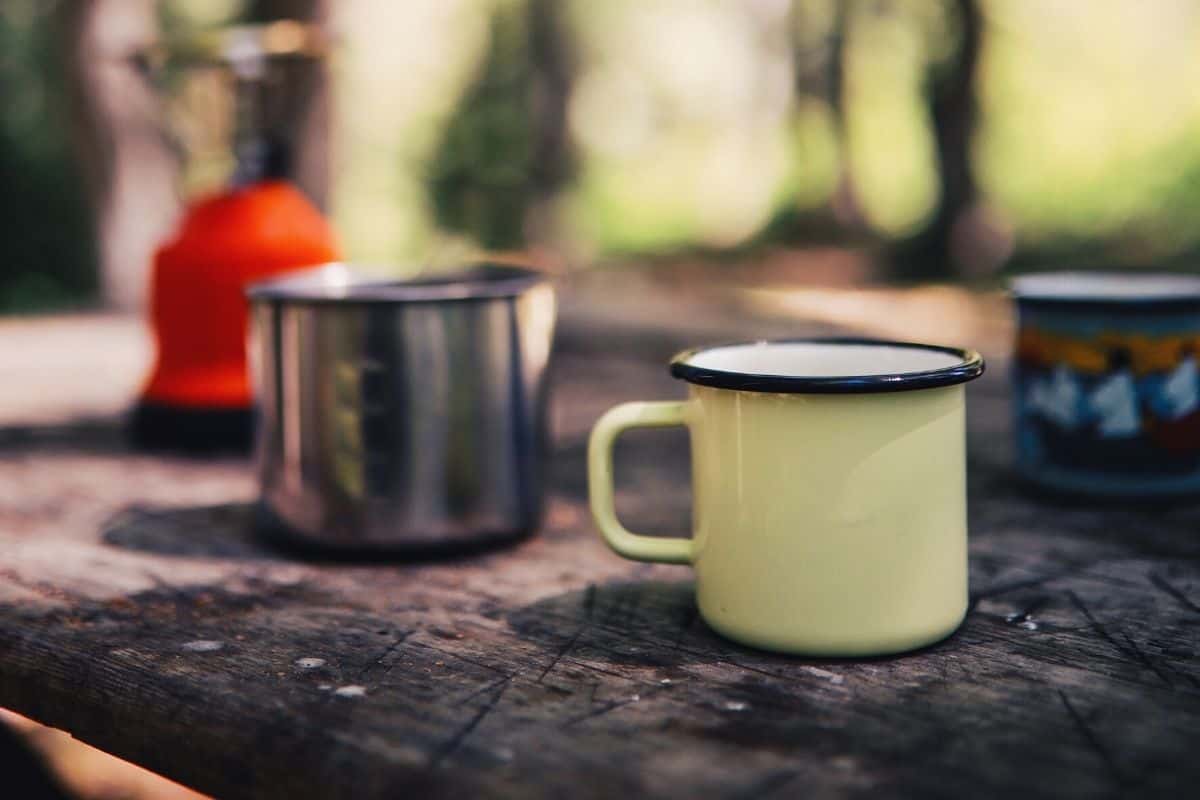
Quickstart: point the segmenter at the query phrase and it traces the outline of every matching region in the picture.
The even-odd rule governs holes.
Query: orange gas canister
[[[145,61],[158,71],[163,88],[175,86],[178,96],[164,103],[164,110],[185,109],[179,142],[195,144],[193,174],[213,174],[214,141],[233,169],[222,189],[190,203],[179,227],[155,254],[150,277],[149,316],[157,351],[155,361],[131,420],[132,439],[140,447],[203,451],[248,449],[253,437],[253,399],[247,368],[246,345],[248,308],[244,293],[249,284],[290,271],[339,259],[333,232],[321,213],[297,187],[286,180],[297,128],[295,117],[303,111],[305,92],[329,48],[322,29],[286,19],[257,25],[243,25],[189,34],[147,51]],[[205,122],[212,125],[206,136],[194,135]],[[219,86],[227,102],[211,102]],[[191,79],[201,91],[185,91]]]
[[[150,316],[158,356],[132,420],[132,437],[139,446],[192,450],[247,449],[252,439],[253,403],[246,358],[247,306],[243,291],[250,284],[288,271],[338,259],[339,254],[331,228],[321,214],[296,187],[283,180],[269,179],[234,187],[191,205],[176,236],[156,253],[151,279]]]

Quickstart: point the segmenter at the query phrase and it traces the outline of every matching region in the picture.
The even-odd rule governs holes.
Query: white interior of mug
[[[940,350],[882,344],[803,342],[762,342],[715,347],[699,351],[688,358],[686,364],[701,369],[753,375],[806,378],[834,378],[921,373],[960,365],[964,361],[960,356]]]
[[[1185,296],[1200,296],[1200,277],[1174,274],[1091,273],[1087,272],[1059,272],[1021,276],[1012,281],[1013,291],[1020,297],[1110,301],[1170,299]]]

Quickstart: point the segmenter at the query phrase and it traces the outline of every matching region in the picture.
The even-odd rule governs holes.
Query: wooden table
[[[683,388],[667,377],[662,361],[677,345],[721,338],[829,329],[824,322],[760,313],[750,316],[724,302],[642,292],[616,295],[568,289],[555,378],[556,451],[547,524],[540,535],[514,548],[437,563],[368,564],[299,562],[260,543],[247,524],[255,487],[247,462],[152,457],[127,451],[115,415],[140,377],[147,348],[137,322],[99,316],[0,323],[0,373],[6,382],[0,414],[0,704],[189,785],[222,797],[747,797],[928,795],[957,797],[1179,795],[1200,781],[1200,511],[1065,508],[1030,498],[1010,478],[1003,337],[984,331],[993,369],[969,391],[972,607],[963,629],[940,645],[904,657],[866,660],[801,660],[751,651],[719,639],[697,618],[687,568],[632,564],[609,553],[594,535],[585,506],[584,446],[587,429],[603,409],[622,400],[679,397]],[[677,432],[632,433],[618,450],[619,510],[639,530],[684,531],[689,504],[685,439]],[[868,313],[862,324],[878,332],[880,319],[907,330],[930,326],[929,302],[947,306],[933,321],[983,318],[957,293],[920,297],[875,293],[863,308],[926,309],[905,323],[902,314]]]

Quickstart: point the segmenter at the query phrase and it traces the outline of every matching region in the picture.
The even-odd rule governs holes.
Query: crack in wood
[[[1124,631],[1120,631],[1127,642],[1123,646],[1094,615],[1078,595],[1072,590],[1068,590],[1067,595],[1089,623],[1095,632],[1108,642],[1121,654],[1127,658],[1137,662],[1155,674],[1167,687],[1171,687],[1172,683],[1162,671],[1144,653]]]
[[[560,727],[565,729],[594,718],[605,715],[615,710],[644,700],[658,693],[668,687],[662,686],[647,687],[644,691],[621,700],[609,701],[597,709],[593,709],[586,713],[569,719],[562,723]],[[594,700],[595,691],[593,688],[592,696]]]
[[[590,627],[593,616],[595,602],[596,584],[589,584],[583,595],[581,602],[581,607],[584,613],[585,622],[577,628],[574,634],[554,656],[550,662],[541,672],[535,682],[541,684],[544,679],[574,647],[583,633]]]
[[[497,706],[504,694],[512,683],[515,674],[499,682],[494,695],[475,713],[470,720],[456,731],[447,742],[432,755],[428,766],[430,770],[437,768],[447,758],[460,748],[467,738]]]
[[[1015,591],[1040,587],[1047,583],[1088,570],[1112,559],[1097,559],[1064,567],[1059,570],[1031,578],[1003,583],[971,593],[969,610],[973,610],[980,600],[994,598]]]
[[[1099,669],[1093,666],[1085,666],[1067,657],[1057,656],[1051,651],[1058,645],[1035,645],[1036,639],[1022,635],[1015,635],[1007,625],[996,629],[1001,635],[991,635],[980,630],[971,631],[967,636],[959,637],[962,641],[981,646],[999,646],[1007,650],[1050,666],[1081,671],[1085,675],[1092,677],[1100,675],[1107,679],[1119,682],[1143,690],[1158,692],[1167,690],[1180,691],[1181,687],[1174,685],[1164,685],[1159,681],[1149,682]],[[1196,683],[1194,677],[1185,674],[1189,682]],[[1027,679],[1036,683],[1037,678],[1031,675]],[[1189,695],[1195,694],[1189,691]]]
[[[386,659],[400,648],[413,632],[412,630],[408,630],[399,635],[377,658],[365,664],[359,671],[356,676],[355,681],[358,682],[362,681],[368,673],[377,667],[381,666]]]
[[[631,629],[610,624],[606,620],[592,623],[591,628],[637,644],[649,646],[650,650],[661,649],[679,653],[700,660],[717,664],[722,664],[778,679],[787,679],[792,677],[784,672],[777,672],[739,662],[732,658],[732,653],[725,649],[699,650],[687,647],[675,642],[668,642],[644,636]],[[592,641],[589,646],[615,657],[627,657],[626,654],[605,647],[598,642]],[[567,621],[576,621],[575,617],[558,612],[546,612],[548,616]]]
[[[472,700],[491,691],[493,691],[515,678],[516,672],[513,675],[504,677],[486,684],[479,688],[473,691],[465,697],[458,701],[455,705],[460,706],[467,704]]]
[[[1151,573],[1149,577],[1150,583],[1170,596],[1178,602],[1183,608],[1194,613],[1200,614],[1200,606],[1191,600],[1180,590],[1172,584],[1163,576],[1157,573]]]
[[[470,664],[477,667],[496,673],[510,679],[513,675],[498,667],[437,647],[426,642],[416,640],[412,640],[409,645],[418,647],[432,651],[440,655]]]
[[[1168,687],[1173,685],[1167,676],[1161,669],[1155,660],[1145,653],[1128,632],[1121,630],[1120,634],[1137,659],[1157,675]]]
[[[802,774],[800,770],[788,770],[772,774],[743,794],[737,796],[749,800],[760,800],[773,794],[791,783]]]
[[[570,657],[562,659],[569,663],[599,674],[606,675],[622,680],[637,683],[641,683],[641,678],[621,673],[614,670],[606,669],[593,663],[579,660],[578,658]]]
[[[638,701],[631,698],[621,700],[611,701],[582,715],[569,719],[560,726],[566,728],[571,727],[579,723],[605,714],[617,709]]]
[[[556,652],[552,659],[540,673],[535,682],[540,684],[549,672],[551,672],[576,644],[588,626],[586,624],[580,626],[575,632],[573,636]]]
[[[1200,689],[1200,678],[1190,673],[1183,671],[1177,666],[1168,661],[1163,661],[1161,665],[1172,673],[1185,681],[1195,688]]]
[[[1111,775],[1118,788],[1124,790],[1128,783],[1113,756],[1104,745],[1097,734],[1074,706],[1065,692],[1060,688],[1057,692],[1062,703],[1080,734],[1100,759]]]

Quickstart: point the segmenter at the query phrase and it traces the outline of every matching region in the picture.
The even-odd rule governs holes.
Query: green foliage
[[[0,260],[0,311],[35,311],[73,305],[91,298],[96,291],[96,260],[85,195],[68,139],[70,128],[63,71],[50,12],[54,6],[33,0],[6,0],[0,7],[0,97],[6,98],[0,105]]]
[[[776,242],[846,241],[850,234],[833,208],[842,176],[849,175],[858,217],[852,235],[902,239],[929,219],[939,201],[929,90],[954,67],[961,26],[951,0],[895,0],[845,5],[852,13],[836,14],[837,0],[796,0],[775,17],[774,5],[661,0],[557,0],[567,67],[554,74],[570,87],[565,128],[573,159],[570,183],[545,181],[539,142],[560,131],[541,118],[547,72],[531,38],[531,0],[467,0],[442,20],[427,3],[390,5],[373,51],[362,47],[363,29],[343,42],[347,62],[375,52],[354,74],[371,77],[357,96],[338,78],[340,147],[338,183],[339,219],[351,253],[403,261],[396,243],[433,241],[436,228],[490,249],[522,248],[534,204],[542,204],[583,252],[627,256],[704,249],[729,251]],[[1200,251],[1200,134],[1198,15],[1184,3],[1141,8],[1135,0],[1046,6],[1041,0],[979,0],[985,23],[977,87],[980,115],[973,148],[974,176],[991,213],[1015,231],[1015,263],[1187,265]],[[54,308],[78,303],[94,295],[98,275],[86,199],[71,150],[71,120],[53,14],[66,6],[41,0],[0,0],[0,311]],[[264,0],[161,0],[160,21],[167,35],[243,19],[275,5]],[[830,103],[830,42],[842,42],[841,103]],[[387,62],[388,46],[416,57]]]
[[[515,249],[524,243],[524,218],[533,199],[532,188],[534,124],[531,108],[532,68],[529,55],[527,18],[524,3],[501,3],[492,15],[489,47],[478,73],[446,127],[429,169],[428,188],[437,223],[443,228],[470,236],[480,245],[489,249]]]

